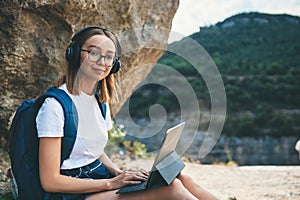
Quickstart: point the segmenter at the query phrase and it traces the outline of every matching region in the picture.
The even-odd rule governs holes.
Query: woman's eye
[[[98,54],[98,53],[94,51],[90,51],[90,55],[95,56],[99,55]]]
[[[113,60],[114,57],[112,55],[108,55],[107,54],[106,59],[111,60]]]

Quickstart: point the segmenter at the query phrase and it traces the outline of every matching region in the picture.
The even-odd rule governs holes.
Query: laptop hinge
[[[175,151],[173,151],[161,161],[156,165],[154,171],[152,171],[147,184],[147,187],[151,188],[155,188],[170,185],[172,181],[176,178],[185,166],[185,165],[178,155]]]

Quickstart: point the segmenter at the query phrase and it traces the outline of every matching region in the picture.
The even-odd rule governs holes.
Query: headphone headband
[[[71,39],[72,42],[76,41],[79,36],[83,33],[90,30],[95,29],[99,29],[103,31],[103,32],[108,31],[107,29],[95,26],[89,26],[87,27],[86,27],[82,29],[75,33]]]

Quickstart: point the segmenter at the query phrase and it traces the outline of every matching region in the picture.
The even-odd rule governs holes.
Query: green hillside
[[[223,134],[242,136],[255,136],[270,135],[275,136],[300,135],[300,55],[300,18],[295,16],[285,15],[275,15],[256,13],[243,13],[231,17],[215,25],[207,27],[201,27],[199,32],[193,34],[189,37],[198,42],[209,54],[213,59],[217,66],[221,74],[225,87],[227,99],[227,116]],[[167,51],[158,62],[173,67],[187,78],[197,94],[199,101],[209,106],[209,96],[203,80],[193,67],[183,59]],[[141,103],[133,94],[132,108],[142,111],[136,114],[142,116],[143,110],[143,105],[150,105],[154,103],[163,103],[168,106],[169,111],[178,112],[173,104],[175,96],[167,92],[156,92],[159,90],[168,90],[155,86],[140,89],[143,95],[148,95],[149,98],[142,98],[143,100],[148,99],[153,99],[148,102]],[[184,40],[170,44],[173,48],[185,48]]]

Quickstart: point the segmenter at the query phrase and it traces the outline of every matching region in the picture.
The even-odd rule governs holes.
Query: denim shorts
[[[66,170],[61,170],[61,174],[68,176],[79,178],[94,179],[108,179],[114,177],[114,176],[98,159],[88,165],[78,168]],[[85,200],[88,196],[92,194],[92,193],[77,194],[57,193],[48,193],[49,197],[48,200]]]

